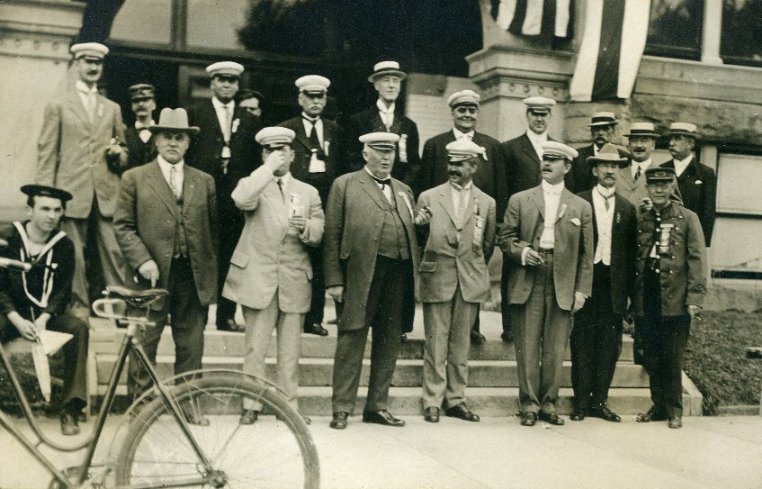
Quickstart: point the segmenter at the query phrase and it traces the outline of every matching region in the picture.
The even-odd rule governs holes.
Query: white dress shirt
[[[184,159],[174,165],[168,162],[160,155],[158,155],[157,159],[160,169],[165,180],[169,186],[173,191],[178,199],[182,196],[182,192],[184,180]],[[174,181],[172,178],[172,168],[175,168]]]
[[[375,175],[373,173],[367,166],[363,167],[368,174],[374,178],[374,182],[382,192],[389,202],[391,203],[393,198],[393,194],[391,186],[391,176],[389,176],[385,179],[381,179]],[[388,180],[390,183],[380,183],[375,179],[384,180]]]
[[[212,101],[223,135],[225,142],[228,143],[231,137],[231,127],[235,105],[234,101],[232,100],[227,103],[223,103],[215,97],[212,97]]]
[[[321,117],[314,119],[302,112],[302,123],[305,130],[305,133],[309,139],[309,137],[314,123],[314,125],[320,145],[320,147],[324,149],[323,125],[323,121]]]
[[[151,119],[148,124],[143,124],[139,121],[135,121],[135,127],[138,133],[139,137],[143,143],[147,143],[151,136],[151,133],[149,129],[151,126],[155,125],[155,120]]]
[[[675,172],[677,177],[680,177],[692,161],[693,153],[686,158],[682,160],[674,159]]]
[[[652,163],[652,159],[648,157],[648,159],[642,162],[636,162],[633,160],[631,167],[631,174],[634,181],[638,170],[640,170],[640,178],[644,178],[644,174],[646,169],[650,167]]]
[[[95,114],[97,102],[97,86],[90,87],[81,80],[76,80],[75,87],[79,96],[88,115],[92,121]]]
[[[543,156],[542,143],[549,141],[547,131],[541,134],[537,134],[531,130],[527,130],[526,133],[536,152],[541,162],[543,160]]]
[[[453,131],[454,137],[458,140],[464,139],[473,140],[474,135],[475,131],[473,130],[467,133],[465,133],[461,131],[454,127],[453,126]]]
[[[612,229],[615,210],[615,188],[608,189],[596,184],[593,190],[592,194],[597,230],[597,235],[598,239],[594,257],[594,263],[602,262],[605,266],[610,266],[611,262],[611,251]],[[606,207],[606,202],[608,196],[608,210]]]
[[[466,185],[462,186],[452,182],[450,182],[451,188],[451,194],[453,206],[456,215],[456,219],[458,223],[458,227],[462,226],[465,220],[465,212],[468,206],[468,203],[471,195],[472,181],[469,181]]]
[[[555,240],[555,223],[557,219],[558,209],[561,195],[565,187],[563,181],[557,185],[552,185],[543,180],[541,184],[543,191],[545,214],[543,230],[540,240],[540,248],[553,249]]]
[[[387,108],[384,102],[379,98],[376,103],[382,121],[389,130],[393,124],[394,118],[394,113],[396,105],[397,104],[393,103]]]

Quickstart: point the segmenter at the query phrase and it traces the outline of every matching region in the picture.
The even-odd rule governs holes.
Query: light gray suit
[[[648,195],[646,188],[644,169],[636,182],[633,178],[632,171],[632,165],[636,163],[632,160],[629,165],[620,169],[616,176],[616,193],[624,197],[638,210],[641,204],[641,200]],[[648,168],[656,166],[652,161]]]
[[[487,265],[494,249],[496,221],[496,201],[473,185],[465,209],[459,217],[453,205],[454,187],[448,182],[423,192],[419,198],[417,209],[428,206],[432,214],[430,224],[422,226],[428,234],[419,270],[421,286],[420,298],[423,303],[425,337],[423,380],[423,408],[441,407],[444,399],[445,409],[464,403],[468,375],[469,333],[481,303],[490,299],[491,284]]]
[[[119,190],[120,177],[107,168],[106,150],[112,138],[118,137],[124,144],[124,127],[119,106],[98,94],[92,122],[75,87],[72,82],[63,95],[47,104],[45,109],[42,128],[38,142],[38,162],[36,183],[58,187],[71,193],[73,197],[67,206],[62,228],[75,244],[75,273],[73,283],[73,312],[79,317],[89,317],[88,281],[85,266],[84,250],[89,224],[97,227],[97,247],[105,285],[125,283],[124,260],[115,239],[110,219],[113,214]],[[126,163],[126,152],[121,162],[123,168]]]
[[[290,176],[281,191],[271,170],[264,165],[239,181],[231,196],[238,208],[245,212],[245,225],[231,259],[231,264],[223,290],[223,296],[242,305],[246,324],[246,348],[243,371],[264,377],[266,353],[272,332],[277,326],[278,342],[278,381],[283,386],[289,401],[295,409],[298,384],[298,364],[303,316],[310,309],[312,270],[307,248],[320,246],[324,229],[324,215],[317,189]],[[307,219],[304,231],[300,233],[289,224],[289,218],[296,213]],[[261,406],[255,403],[244,407],[259,410]]]

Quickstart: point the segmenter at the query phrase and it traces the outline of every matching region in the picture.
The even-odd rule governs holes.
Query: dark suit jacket
[[[487,161],[482,161],[473,177],[473,184],[497,201],[501,199],[507,199],[507,195],[504,155],[500,143],[495,139],[485,134],[475,131],[472,141],[476,144],[485,148],[487,156]],[[445,146],[456,139],[451,129],[426,141],[423,150],[417,188],[417,195],[429,189],[448,181],[447,164],[449,160]]]
[[[387,130],[380,117],[377,107],[375,106],[353,115],[348,120],[345,126],[345,165],[346,171],[355,171],[362,168],[365,164],[362,154],[363,144],[359,142],[359,137],[364,134],[372,132],[386,132]],[[392,176],[411,187],[415,185],[420,164],[419,149],[419,135],[416,123],[402,114],[395,113],[394,121],[390,131],[401,136],[406,136],[407,163],[400,162],[400,145],[398,148],[393,167]]]
[[[128,152],[127,169],[137,167],[154,160],[158,154],[155,146],[154,135],[152,134],[148,141],[145,143],[140,139],[138,131],[134,126],[125,129],[125,136]]]
[[[501,219],[507,208],[508,198],[517,193],[535,187],[542,182],[540,166],[541,162],[526,132],[520,136],[502,143],[506,167],[505,173],[508,185],[508,190],[503,199],[497,201],[498,218]],[[555,140],[549,136],[548,140]]]
[[[323,241],[324,272],[326,288],[333,286],[344,286],[344,309],[338,324],[339,332],[362,328],[365,324],[367,298],[374,275],[380,235],[386,207],[385,198],[372,178],[365,170],[361,170],[336,178],[330,192],[327,208]],[[406,231],[413,270],[410,279],[413,285],[417,283],[419,260],[420,255],[413,218],[413,195],[410,187],[393,178],[391,184],[398,215]],[[415,305],[415,296],[405,297],[402,331],[407,332],[412,331]]]
[[[572,193],[578,193],[592,189],[597,183],[595,178],[592,174],[592,167],[587,161],[588,157],[594,156],[593,144],[576,149],[578,152],[578,157],[573,160],[572,167],[565,177],[565,185]],[[617,147],[620,157],[630,157],[629,152],[623,148]]]
[[[637,224],[635,207],[625,198],[615,193],[614,219],[612,224],[610,277],[612,308],[615,313],[622,315],[626,312],[628,298],[630,298],[634,281],[637,237]],[[590,203],[593,219],[593,258],[598,244],[598,228],[597,219],[593,202],[592,190],[587,190],[577,195]]]
[[[167,288],[176,235],[175,221],[181,219],[185,227],[189,253],[198,297],[202,305],[210,305],[217,300],[217,276],[218,224],[214,181],[209,175],[186,165],[184,169],[183,196],[180,210],[175,197],[161,172],[158,162],[154,161],[130,170],[123,174],[113,222],[116,238],[128,265],[134,272],[145,262],[152,259],[157,263],[160,273],[158,287]]]
[[[200,132],[195,136],[185,157],[186,163],[209,174],[217,181],[222,174],[221,161],[220,157],[224,143],[224,137],[211,99],[195,104],[187,109],[190,126],[200,126]],[[231,152],[231,156],[228,166],[228,173],[235,181],[230,191],[236,186],[237,180],[244,176],[248,176],[261,162],[261,149],[255,140],[255,135],[261,127],[259,121],[245,110],[236,105],[233,114],[233,131],[229,145]],[[229,195],[225,196],[221,195],[220,198],[229,198]]]
[[[698,162],[694,156],[691,162],[677,181],[683,206],[694,212],[698,215],[704,235],[706,247],[710,246],[715,219],[716,205],[716,175],[713,169]],[[669,160],[660,166],[675,169],[674,160]]]
[[[326,171],[322,178],[315,178],[308,180],[309,175],[309,166],[312,154],[309,136],[305,131],[301,115],[280,123],[279,126],[291,129],[297,134],[293,146],[295,158],[290,168],[291,175],[300,181],[309,183],[318,189],[323,207],[325,208],[330,187],[335,178],[343,173],[341,166],[342,150],[342,132],[339,126],[333,121],[323,118],[323,151],[325,155]]]

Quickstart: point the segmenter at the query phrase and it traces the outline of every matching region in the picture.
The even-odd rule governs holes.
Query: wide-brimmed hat
[[[148,129],[155,134],[163,131],[180,132],[185,132],[191,135],[197,134],[201,129],[197,126],[188,126],[188,118],[186,110],[182,108],[173,109],[169,108],[163,108],[160,113],[159,122]]]
[[[614,163],[621,167],[626,166],[629,161],[627,157],[621,157],[616,147],[612,144],[606,143],[598,150],[598,154],[587,158],[586,160],[590,165],[597,165],[603,163]]]
[[[667,136],[671,137],[680,135],[690,137],[696,140],[700,138],[700,135],[697,131],[697,127],[695,124],[684,122],[672,122],[667,132]]]
[[[407,78],[407,74],[405,72],[401,71],[399,63],[395,61],[382,61],[375,64],[374,67],[374,72],[368,77],[368,81],[372,83],[374,82],[376,78],[386,75],[393,75],[398,77],[403,80]]]
[[[630,132],[623,135],[628,138],[635,137],[648,137],[657,138],[661,136],[655,132],[655,125],[651,122],[633,122],[630,127]]]

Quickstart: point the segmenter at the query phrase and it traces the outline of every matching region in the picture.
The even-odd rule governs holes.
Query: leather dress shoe
[[[395,427],[401,427],[405,426],[405,421],[394,417],[393,415],[386,410],[380,410],[378,411],[364,411],[363,414],[362,421],[366,423],[372,423]]]
[[[259,411],[253,410],[244,410],[239,420],[239,425],[251,425],[255,423],[258,419]]]
[[[334,412],[332,421],[331,421],[329,426],[334,429],[345,429],[347,425],[348,412]]]
[[[510,343],[513,342],[513,337],[512,332],[508,331],[504,331],[501,335],[501,340],[506,343]]]
[[[621,417],[612,411],[604,404],[600,406],[592,408],[590,411],[590,416],[602,419],[606,421],[613,422],[621,422]]]
[[[521,426],[534,426],[537,421],[537,413],[533,412],[521,412]]]
[[[66,436],[72,436],[80,434],[80,428],[77,420],[77,416],[73,414],[67,412],[60,415],[60,423],[61,433]]]
[[[639,413],[636,417],[636,422],[640,422],[643,423],[653,421],[664,421],[668,419],[668,417],[665,411],[653,405],[646,413]]]
[[[587,411],[583,409],[574,409],[574,410],[570,416],[570,420],[575,421],[582,421],[587,415]]]
[[[539,419],[553,425],[559,426],[564,425],[564,420],[558,416],[559,415],[555,412],[548,413],[541,410],[539,414]]]
[[[435,407],[428,407],[424,409],[424,420],[428,422],[434,423],[438,423],[440,417],[439,408]]]
[[[478,331],[472,330],[470,334],[470,340],[471,344],[478,345],[480,345],[486,342],[486,338],[483,334]]]
[[[305,324],[304,329],[304,333],[316,335],[321,336],[328,336],[329,332],[319,323],[313,323],[311,324]]]
[[[217,323],[217,331],[224,331],[241,333],[245,333],[245,326],[237,324],[233,319],[228,319],[221,323]]]
[[[464,402],[455,406],[448,408],[444,413],[449,417],[454,417],[473,422],[478,422],[480,419],[480,417],[468,408]]]
[[[677,416],[673,416],[668,418],[668,427],[672,429],[679,429],[683,427],[681,417]]]

